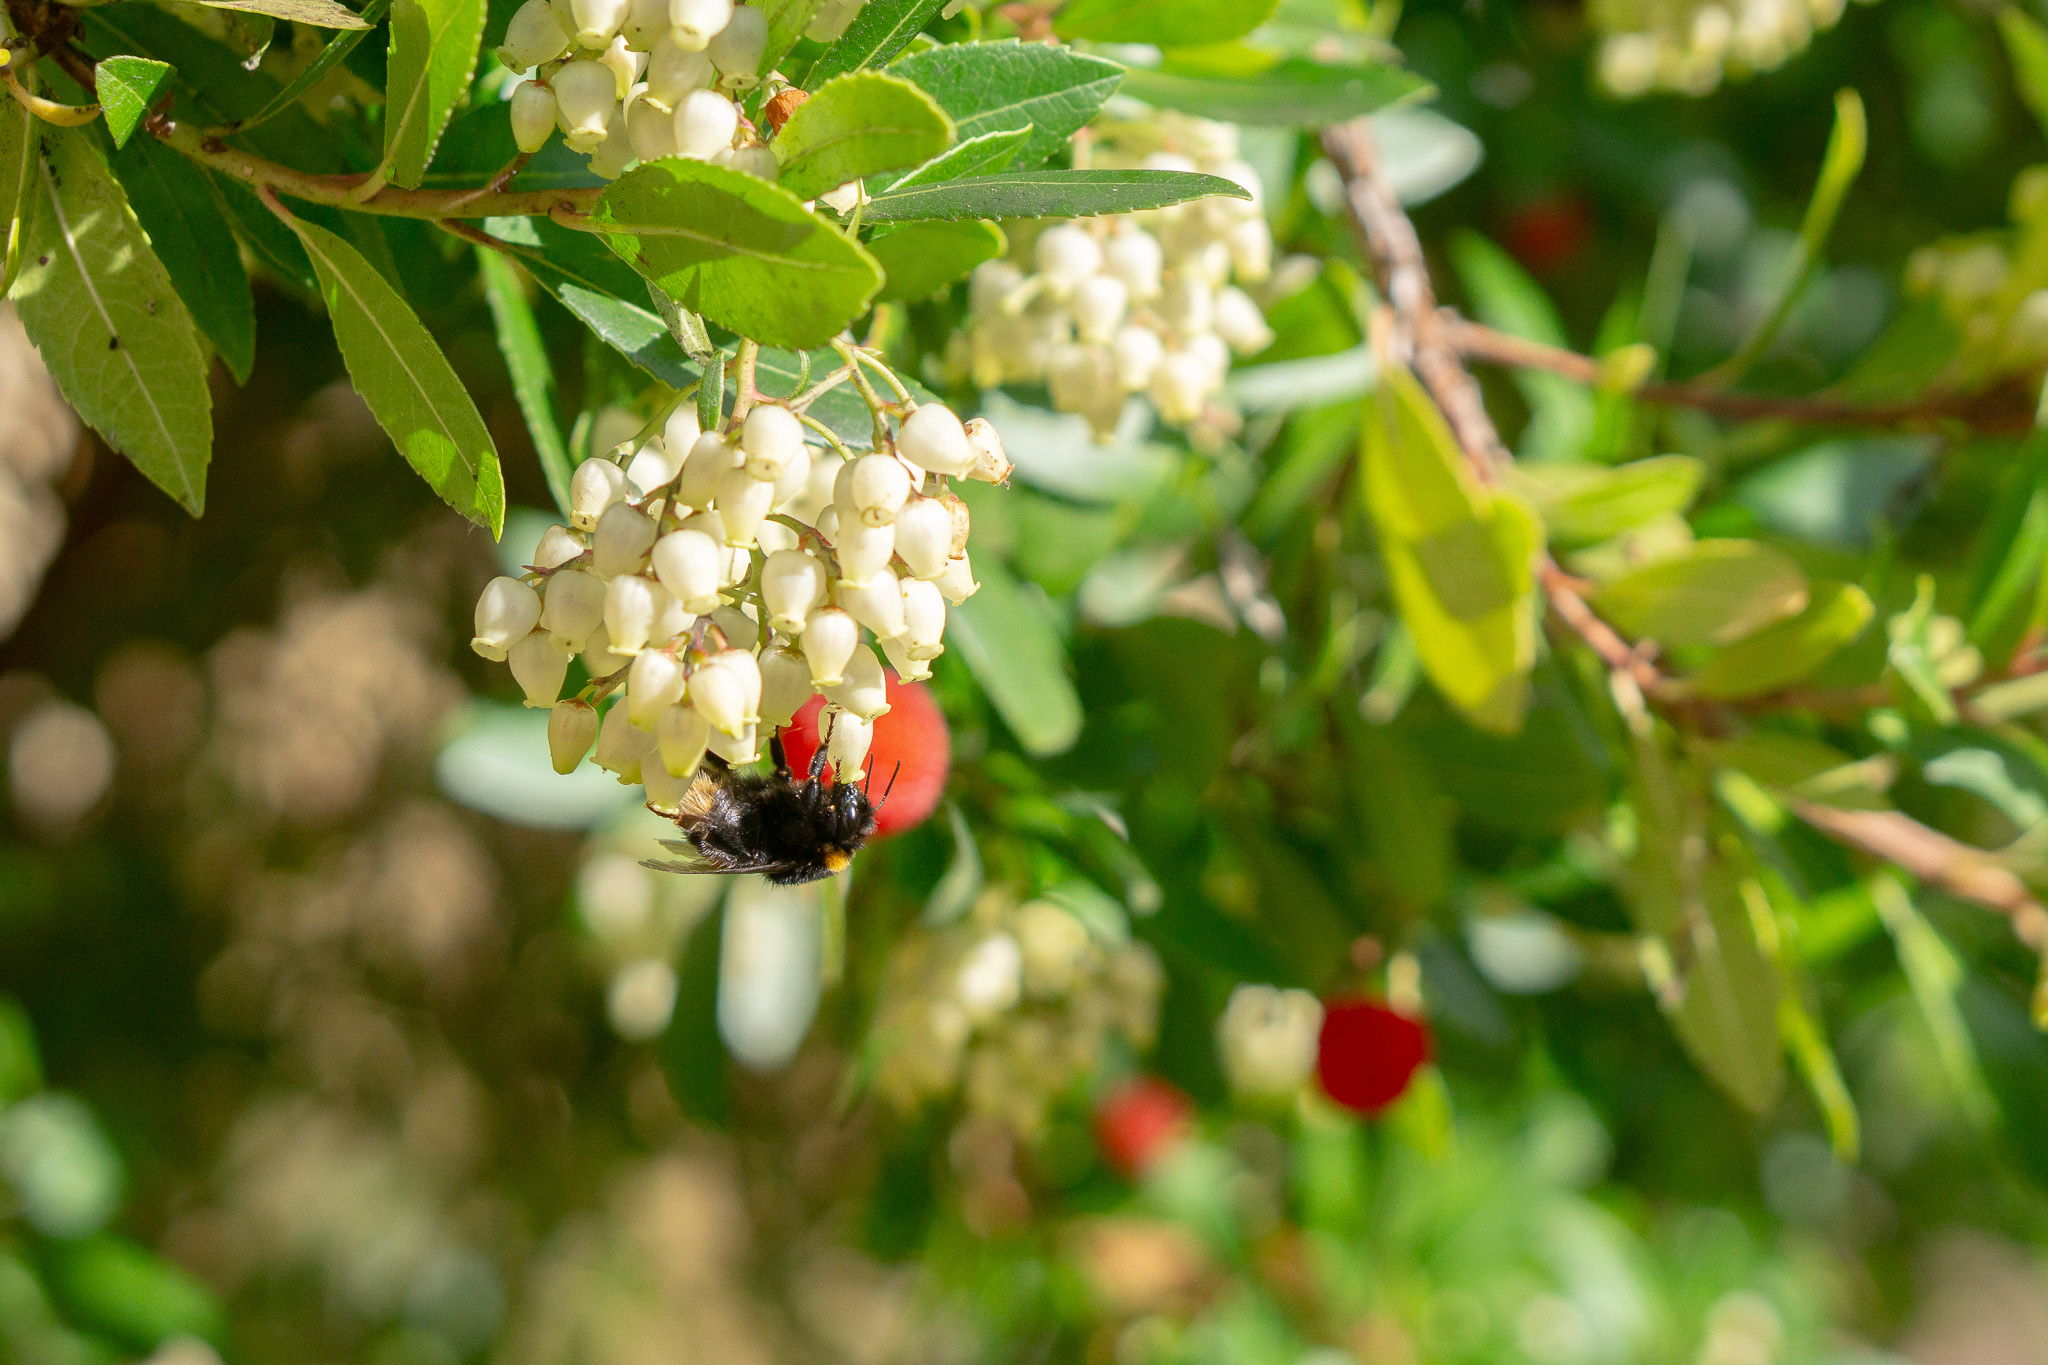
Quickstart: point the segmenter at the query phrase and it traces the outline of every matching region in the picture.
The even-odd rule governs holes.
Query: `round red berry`
[[[1095,1114],[1095,1135],[1105,1163],[1126,1178],[1137,1177],[1154,1164],[1186,1134],[1192,1123],[1193,1105],[1181,1091],[1160,1079],[1141,1075],[1119,1086],[1102,1101]]]
[[[879,804],[875,839],[886,838],[916,826],[931,816],[941,799],[950,769],[951,746],[949,729],[929,689],[921,683],[906,683],[886,672],[886,696],[890,709],[875,720],[872,743],[866,762],[872,796]],[[807,773],[818,744],[818,717],[826,701],[822,696],[813,696],[780,733],[788,767],[800,778]]]
[[[1384,1110],[1406,1091],[1416,1071],[1429,1060],[1433,1046],[1427,1025],[1372,1000],[1353,998],[1328,1001],[1319,1040],[1317,1074],[1324,1091],[1339,1104],[1368,1116]]]

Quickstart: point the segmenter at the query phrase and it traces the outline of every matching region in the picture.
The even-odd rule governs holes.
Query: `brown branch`
[[[1847,810],[1794,799],[1791,809],[1804,821],[1829,837],[1899,867],[1921,882],[2008,916],[2019,939],[2037,952],[2048,951],[2048,914],[2021,878],[1984,851],[1958,841],[1894,810]]]

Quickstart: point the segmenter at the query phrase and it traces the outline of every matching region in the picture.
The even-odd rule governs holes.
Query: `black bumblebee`
[[[779,738],[770,742],[775,767],[771,773],[738,772],[711,755],[693,781],[674,818],[687,838],[661,841],[665,849],[694,858],[689,862],[646,860],[643,865],[656,870],[688,874],[760,873],[776,885],[801,885],[841,872],[875,829],[880,801],[871,801],[863,786],[823,780],[827,750],[821,742],[803,782],[789,771]]]

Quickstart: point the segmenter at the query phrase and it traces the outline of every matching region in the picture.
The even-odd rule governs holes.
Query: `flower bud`
[[[725,534],[724,539],[728,545],[745,548],[754,545],[756,529],[772,508],[774,484],[752,477],[743,467],[728,471],[721,481],[716,496],[716,506]]]
[[[828,735],[826,748],[836,781],[842,783],[855,782],[865,775],[864,763],[872,742],[872,723],[855,715],[841,711],[831,712],[827,723]]]
[[[657,541],[651,554],[653,568],[662,586],[690,612],[697,615],[708,614],[719,605],[720,576],[725,560],[725,547],[700,531],[686,528],[671,533]]]
[[[963,553],[950,561],[944,573],[933,581],[948,602],[956,605],[965,601],[978,590],[979,585],[973,576],[969,557]]]
[[[893,525],[872,526],[850,516],[841,518],[837,536],[833,542],[834,558],[838,572],[837,584],[866,585],[887,569],[894,548],[896,532]]]
[[[494,661],[503,661],[509,648],[532,631],[542,611],[541,597],[529,585],[517,579],[500,576],[487,584],[477,603],[474,614],[473,650],[484,658]]]
[[[1160,296],[1163,252],[1157,239],[1141,229],[1127,228],[1113,234],[1104,248],[1104,266],[1107,272],[1123,283],[1133,300],[1148,301]]]
[[[550,526],[541,538],[532,557],[532,567],[543,570],[552,569],[576,559],[588,548],[584,538],[562,526]]]
[[[594,532],[594,571],[601,577],[608,578],[637,571],[643,564],[656,536],[656,523],[650,518],[623,500],[608,507],[600,517]]]
[[[954,527],[953,516],[945,504],[933,498],[915,497],[910,500],[896,516],[894,523],[894,550],[917,579],[933,579],[943,573],[953,551]]]
[[[814,683],[819,687],[834,686],[843,681],[845,668],[859,642],[859,630],[854,618],[844,611],[833,607],[821,607],[808,617],[800,636],[800,643]]]
[[[668,592],[657,583],[637,574],[620,574],[607,584],[603,616],[610,649],[619,654],[634,655],[646,647],[653,634],[658,616],[671,600]]]
[[[630,773],[633,781],[638,781],[638,768],[642,760],[655,754],[655,741],[651,734],[630,724],[627,702],[620,698],[605,712],[598,731],[593,758],[597,765],[626,779]]]
[[[1235,987],[1217,1024],[1218,1049],[1231,1090],[1246,1097],[1289,1098],[1296,1093],[1315,1070],[1324,1011],[1316,997],[1306,991],[1245,983]]]
[[[800,534],[782,522],[771,518],[762,522],[756,533],[757,548],[765,555],[800,548]]]
[[[696,615],[685,610],[680,602],[664,588],[657,593],[658,609],[654,624],[649,633],[648,642],[655,645],[664,645],[682,636],[696,621]]]
[[[1118,388],[1125,393],[1144,390],[1150,383],[1164,354],[1164,346],[1158,335],[1149,329],[1135,324],[1120,328],[1111,340],[1110,349],[1112,369]]]
[[[591,748],[599,729],[599,715],[589,703],[575,699],[555,703],[548,720],[548,741],[552,765],[558,774],[566,775],[574,771]]]
[[[571,525],[581,531],[592,531],[605,510],[627,496],[627,482],[624,470],[606,458],[590,458],[578,465],[571,477]]]
[[[828,700],[841,710],[871,721],[890,710],[886,695],[886,683],[881,664],[871,648],[856,647],[847,664],[842,682],[823,689]]]
[[[1111,275],[1097,275],[1084,280],[1075,288],[1070,305],[1070,311],[1082,340],[1092,342],[1106,342],[1125,319],[1129,301],[1129,291],[1122,281]]]
[[[579,58],[565,63],[549,80],[557,100],[559,122],[564,134],[577,149],[588,152],[606,137],[612,115],[619,102],[615,73],[601,62],[586,58]]]
[[[1213,393],[1219,390],[1225,382],[1231,363],[1230,347],[1218,336],[1212,332],[1188,337],[1184,343],[1184,349],[1202,364],[1207,381],[1208,391]]]
[[[758,660],[762,680],[761,723],[776,729],[786,726],[813,694],[814,688],[807,661],[783,648],[772,648],[762,652]]]
[[[769,613],[769,623],[774,629],[792,634],[800,632],[809,613],[826,601],[828,587],[826,567],[817,557],[801,550],[784,550],[769,554],[763,565],[760,584],[762,599]]]
[[[651,492],[662,488],[674,479],[688,450],[688,443],[671,449],[662,436],[656,436],[645,442],[625,465],[628,482],[633,487]],[[659,512],[656,506],[651,505],[646,508],[647,514],[658,519]]]
[[[669,0],[670,37],[680,49],[703,52],[712,38],[727,27],[733,16],[733,0]]]
[[[693,90],[684,96],[675,113],[675,136],[676,154],[689,159],[708,160],[717,153],[729,149],[738,127],[738,110],[731,100],[713,90]]]
[[[972,467],[975,457],[960,419],[942,403],[923,404],[903,420],[898,437],[898,445],[904,457],[932,473],[948,477],[963,475]]]
[[[527,80],[514,90],[510,103],[510,119],[516,146],[521,152],[532,153],[541,150],[555,130],[559,117],[557,100],[553,89]],[[532,4],[541,0],[530,0]]]
[[[1201,357],[1189,350],[1169,351],[1163,356],[1148,388],[1149,394],[1162,420],[1173,425],[1184,425],[1193,421],[1202,414],[1210,388],[1209,381],[1210,367]]]
[[[709,58],[702,50],[690,50],[678,45],[672,34],[664,33],[651,47],[646,75],[649,98],[656,104],[673,112],[691,91],[707,88],[715,77]]]
[[[629,98],[625,106],[625,118],[629,142],[636,157],[642,160],[651,160],[676,155],[675,121],[672,111],[649,97],[644,87],[634,96]]]
[[[654,733],[662,766],[670,776],[680,779],[690,778],[701,762],[710,736],[709,725],[701,714],[685,702],[668,707],[656,720]]]
[[[591,633],[602,621],[607,586],[603,580],[583,570],[564,568],[551,573],[546,583],[539,625],[554,636],[567,653],[579,652]]]
[[[757,480],[776,481],[784,467],[804,446],[803,427],[795,415],[785,408],[764,403],[751,409],[742,425],[740,444],[744,454],[746,471]]]
[[[555,12],[545,0],[526,0],[509,21],[504,42],[497,50],[498,59],[509,69],[523,72],[561,57],[568,49],[571,39],[558,21]]]
[[[1069,289],[1102,270],[1104,255],[1102,247],[1088,230],[1073,223],[1063,223],[1047,230],[1040,235],[1034,247],[1034,263],[1038,271],[1062,290]]]
[[[734,7],[730,21],[710,39],[707,49],[714,65],[731,87],[744,89],[758,83],[758,71],[765,53],[768,34],[768,22],[764,10],[752,5],[741,4]]]
[[[848,498],[841,506],[842,527],[850,510],[856,513],[864,524],[873,527],[889,525],[911,493],[911,481],[908,471],[892,455],[870,454],[857,459],[849,465]]]
[[[886,639],[879,642],[885,658],[900,680],[907,682],[928,680],[931,675],[928,661],[910,659],[906,642],[902,637]]]
[[[608,46],[624,24],[627,16],[630,0],[570,0],[570,8],[577,25],[574,36],[577,44],[583,48],[601,50]]]
[[[905,628],[901,636],[907,643],[907,651],[914,659],[931,659],[943,651],[943,637],[946,621],[946,604],[943,594],[934,583],[910,579],[901,584],[904,601]]]
[[[904,632],[904,605],[900,585],[893,572],[884,567],[863,587],[842,583],[835,585],[834,602],[880,638],[894,637]]]
[[[728,736],[716,730],[709,732],[708,749],[731,766],[740,766],[755,763],[760,757],[759,726],[754,722],[747,722],[737,735]]]
[[[1217,294],[1215,309],[1215,332],[1238,355],[1253,355],[1274,343],[1275,335],[1258,306],[1244,291],[1234,287],[1226,287]]]
[[[661,437],[664,446],[675,462],[675,469],[680,470],[682,461],[692,449],[702,433],[695,404],[683,401],[677,405],[666,420]]]
[[[699,510],[709,507],[725,474],[740,464],[740,451],[727,443],[723,436],[715,432],[703,433],[693,444],[683,466],[677,498],[684,506]]]
[[[701,714],[712,729],[737,738],[749,718],[746,681],[725,660],[727,654],[719,654],[699,664],[690,675],[687,688],[689,704]]]
[[[567,671],[570,655],[547,631],[537,630],[510,646],[506,660],[515,681],[525,694],[525,704],[529,707],[551,707],[559,696]]]

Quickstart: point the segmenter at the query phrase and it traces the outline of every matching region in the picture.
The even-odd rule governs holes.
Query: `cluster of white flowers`
[[[681,405],[625,465],[595,457],[578,466],[571,485],[571,524],[548,529],[524,578],[499,577],[487,585],[476,607],[474,650],[508,664],[530,707],[552,707],[548,736],[555,768],[566,775],[588,755],[626,784],[643,784],[652,807],[675,811],[707,749],[731,764],[755,762],[763,743],[818,691],[830,702],[819,720],[831,763],[842,782],[862,777],[874,719],[887,710],[883,666],[866,634],[903,680],[923,679],[942,648],[947,610],[977,590],[967,553],[969,517],[946,480],[963,477],[1001,483],[1010,471],[997,434],[982,418],[963,423],[943,404],[909,405],[886,447],[851,459],[807,445],[801,419],[787,407],[762,402],[730,431],[701,431],[695,409]],[[570,699],[560,697],[571,661],[579,656],[591,681]]]
[[[1113,125],[1090,150],[1091,166],[1199,171],[1228,178],[1250,193],[1250,200],[1218,197],[1147,211],[1061,223],[1048,228],[1031,244],[1031,270],[1005,258],[984,263],[971,276],[969,327],[953,341],[952,366],[982,388],[1013,382],[1045,382],[1056,410],[1084,415],[1102,438],[1113,432],[1129,395],[1144,392],[1170,426],[1199,428],[1220,418],[1214,407],[1233,358],[1264,350],[1275,337],[1258,302],[1242,286],[1259,286],[1273,275],[1273,239],[1263,211],[1263,188],[1257,171],[1239,156],[1237,127],[1167,112],[1144,122]]]
[[[1658,89],[1697,96],[1714,90],[1727,73],[1744,74],[1774,69],[1806,47],[1815,33],[1832,27],[1842,16],[1846,0],[1623,0],[1598,0],[1590,7],[1596,25],[1606,33],[1597,61],[1602,83],[1616,95],[1629,99]]]
[[[1140,1053],[1153,1043],[1164,973],[1154,952],[1138,941],[1106,945],[1065,907],[1042,898],[1020,902],[997,888],[985,893],[964,922],[935,933],[914,933],[897,948],[875,1029],[886,1048],[875,1081],[880,1092],[901,1108],[912,1109],[961,1089],[968,1113],[997,1119],[1027,1140],[1043,1130],[1051,1104],[1099,1064],[1112,1037]]]
[[[1218,1048],[1226,1077],[1233,1092],[1249,1100],[1292,1100],[1315,1071],[1324,1012],[1321,1002],[1307,991],[1244,983],[1234,989],[1217,1024]]]
[[[775,158],[732,97],[758,85],[770,22],[761,7],[724,0],[527,0],[514,14],[496,56],[511,71],[532,74],[513,89],[510,99],[514,136],[522,152],[538,151],[558,127],[571,149],[587,154],[593,173],[614,179],[637,161],[676,156],[729,165],[772,181],[779,171]],[[826,41],[836,38],[858,12],[864,0],[832,0],[811,25],[810,36]]]

